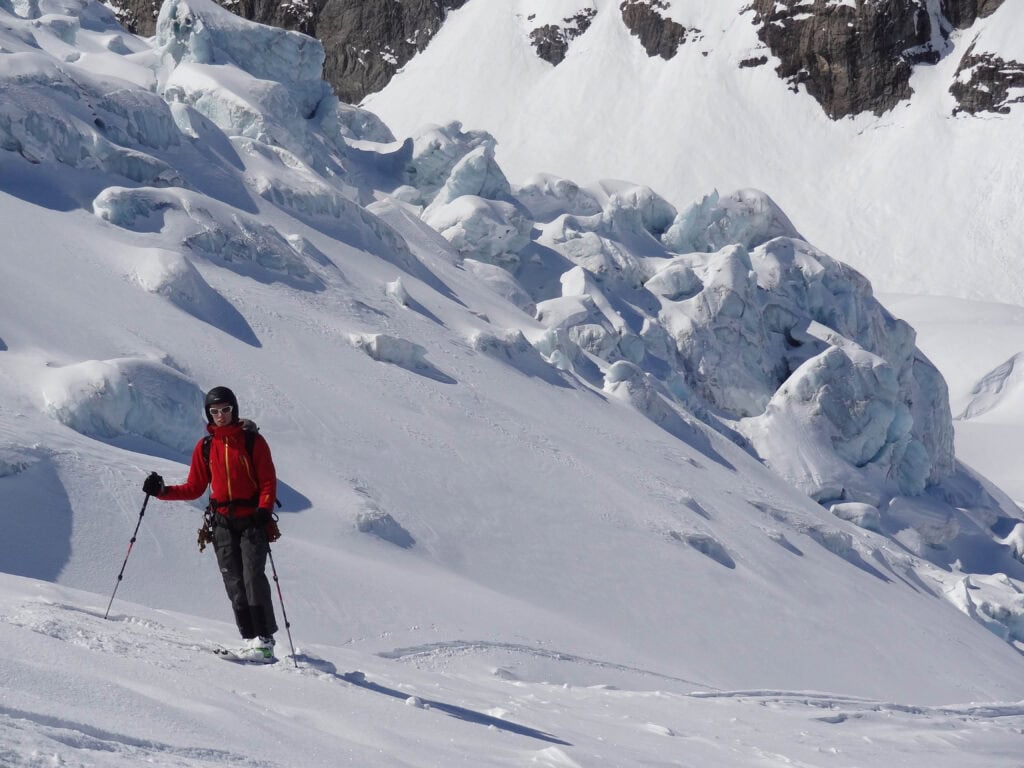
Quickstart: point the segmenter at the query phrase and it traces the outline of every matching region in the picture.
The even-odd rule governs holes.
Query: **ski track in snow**
[[[103,764],[109,765],[112,758],[126,766],[139,764],[177,766],[244,766],[248,768],[270,768],[274,764],[242,754],[209,748],[181,747],[159,741],[134,738],[58,717],[19,710],[0,705],[0,741],[6,746],[0,747],[0,764],[7,768],[34,768],[46,765],[84,767],[98,764],[93,760],[103,759]],[[38,743],[40,738],[52,744],[54,749],[71,748],[82,755],[80,761],[69,762],[55,753],[50,759],[40,755]]]
[[[511,643],[480,641],[447,641],[377,653],[382,658],[404,661],[430,661],[465,654],[472,654],[496,651],[519,655],[524,655],[602,669],[626,672],[646,677],[655,678],[674,683],[682,683],[714,691],[720,690],[704,683],[607,661],[603,661],[534,646]]]
[[[0,622],[27,629],[39,634],[91,650],[131,658],[145,659],[162,668],[177,668],[187,662],[202,645],[155,621],[112,612],[109,619],[104,619],[103,612],[98,609],[82,608],[66,603],[39,603],[26,603],[10,614],[0,614]],[[68,622],[66,612],[72,612],[82,617],[78,622]],[[154,658],[152,652],[154,641],[162,652]]]
[[[692,698],[709,699],[731,699],[812,708],[835,709],[842,708],[858,712],[895,713],[933,717],[941,716],[977,720],[1020,717],[1024,716],[1024,701],[1014,703],[968,704],[957,706],[922,706],[901,704],[892,702],[880,702],[860,697],[847,696],[831,693],[763,690],[700,692],[689,694]],[[851,715],[846,714],[822,719],[827,722],[840,722]]]

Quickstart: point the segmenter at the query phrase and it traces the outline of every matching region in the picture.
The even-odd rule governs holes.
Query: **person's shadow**
[[[494,728],[557,745],[571,746],[573,745],[552,735],[539,730],[494,717],[466,708],[437,701],[417,697],[423,708],[440,711],[452,717],[469,722]],[[364,673],[357,671],[339,673],[334,663],[321,658],[300,653],[296,656],[296,660],[346,683],[380,694],[406,701],[410,698],[410,694],[378,684],[367,679]]]

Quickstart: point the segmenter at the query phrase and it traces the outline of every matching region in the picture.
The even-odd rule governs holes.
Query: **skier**
[[[218,386],[210,390],[205,398],[208,437],[201,439],[193,451],[189,474],[185,484],[166,486],[160,474],[152,473],[143,483],[143,491],[162,500],[190,500],[198,498],[210,487],[211,491],[208,519],[213,519],[212,541],[227,593],[233,608],[237,627],[246,644],[233,655],[244,661],[270,663],[275,662],[273,636],[277,629],[270,586],[265,570],[269,549],[267,526],[273,522],[272,512],[276,497],[276,473],[268,444],[250,421],[239,419],[237,398],[228,387]]]

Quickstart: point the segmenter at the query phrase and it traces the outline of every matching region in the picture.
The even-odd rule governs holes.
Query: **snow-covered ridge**
[[[647,186],[615,180],[586,185],[542,173],[514,186],[498,163],[493,136],[454,122],[424,127],[400,142],[370,113],[340,104],[314,75],[317,41],[245,23],[207,0],[181,0],[164,6],[154,44],[117,32],[108,15],[91,2],[68,8],[42,0],[38,12],[0,8],[0,75],[0,173],[22,183],[3,186],[17,204],[59,207],[110,248],[83,256],[74,274],[106,277],[118,295],[156,317],[126,317],[110,307],[110,327],[97,334],[69,326],[66,339],[46,336],[14,292],[4,300],[18,314],[0,352],[18,374],[3,384],[13,406],[0,403],[0,469],[23,502],[38,482],[59,488],[64,456],[82,450],[132,466],[160,461],[176,472],[195,433],[198,394],[228,367],[271,416],[270,428],[319,471],[290,464],[291,472],[316,479],[314,489],[284,488],[293,507],[333,516],[349,503],[359,507],[358,530],[423,560],[400,560],[402,574],[436,566],[472,576],[480,604],[500,590],[510,603],[545,590],[545,599],[590,601],[565,624],[597,622],[608,615],[600,587],[580,597],[572,582],[526,566],[491,583],[476,560],[525,555],[492,544],[533,521],[554,541],[573,543],[589,526],[623,530],[657,555],[651,572],[678,575],[673,557],[695,558],[710,595],[720,588],[756,613],[767,597],[747,591],[748,568],[808,575],[824,567],[828,584],[841,584],[850,569],[879,589],[927,574],[930,593],[956,592],[955,605],[1009,643],[1020,643],[1017,541],[1005,528],[1017,510],[954,460],[946,385],[915,345],[913,330],[887,313],[862,275],[811,246],[767,194],[746,189],[677,206]],[[601,471],[571,449],[575,437],[551,436],[473,389],[478,370],[496,371],[542,403],[570,392],[602,453]],[[430,456],[421,475],[403,465],[388,477],[388,493],[435,494],[423,507],[397,515],[359,475],[387,462],[396,445]],[[653,446],[671,482],[650,471],[624,482],[621,501],[593,500],[593,490],[619,469],[618,438],[636,432],[635,446]],[[575,484],[510,482],[500,471],[510,443],[541,473],[568,467]],[[967,604],[954,561],[985,567],[992,599]],[[624,616],[662,601],[639,589],[618,604]],[[414,397],[391,410],[376,406],[398,379]],[[302,371],[278,380],[263,345]],[[723,480],[719,509],[694,497],[703,482],[715,489]],[[320,451],[326,443],[360,468],[339,470]],[[336,532],[325,524],[304,534],[311,550]],[[444,419],[470,402],[487,403],[451,427]],[[341,609],[318,616],[322,632],[335,631]],[[656,650],[676,657],[675,624]],[[504,496],[483,501],[473,485],[487,482]],[[498,456],[479,466],[465,456],[484,447]],[[935,610],[900,592],[910,613]],[[486,617],[508,627],[500,600]],[[590,420],[599,412],[617,424],[613,432]],[[69,297],[79,287],[58,282],[52,294]],[[466,506],[466,517],[442,517],[443,508]],[[560,399],[556,425],[573,424]],[[72,507],[70,499],[55,499],[56,517]],[[774,652],[796,654],[798,649],[780,639]],[[781,586],[772,598],[795,603]],[[804,624],[781,628],[792,639]]]

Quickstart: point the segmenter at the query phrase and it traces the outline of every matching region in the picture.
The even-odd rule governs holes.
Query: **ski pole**
[[[284,622],[288,638],[294,665],[298,669],[298,664],[290,630],[290,623],[287,617],[279,579],[271,550],[268,545],[268,555],[271,566],[273,578],[276,586]]]
[[[116,582],[115,587],[103,618],[108,619],[109,612],[117,590],[123,578],[124,571],[138,533],[150,495],[147,493],[139,514],[139,518],[131,539],[130,540],[127,552]]]

